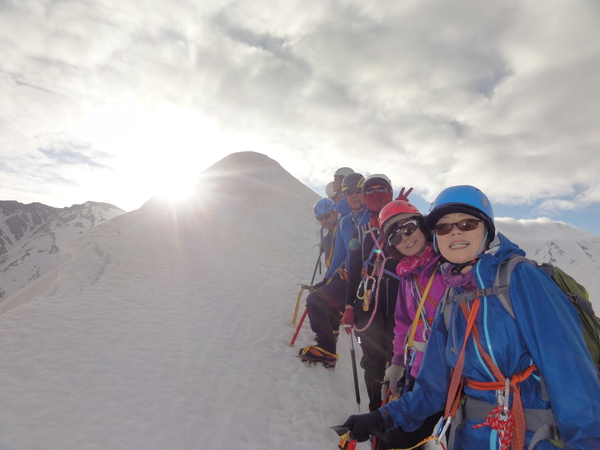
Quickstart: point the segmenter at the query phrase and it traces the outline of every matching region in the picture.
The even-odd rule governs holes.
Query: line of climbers
[[[600,388],[599,375],[600,329],[586,297],[569,298],[569,290],[534,264],[521,264],[515,259],[502,287],[497,275],[508,271],[498,269],[514,258],[523,258],[526,253],[496,230],[491,202],[478,188],[467,185],[449,187],[438,195],[426,217],[407,199],[411,191],[402,189],[394,201],[390,178],[380,173],[366,177],[346,167],[337,170],[326,197],[315,204],[314,213],[321,226],[321,243],[328,269],[323,280],[315,285],[305,301],[311,328],[316,335],[316,343],[299,350],[300,360],[334,369],[339,357],[336,348],[340,326],[355,329],[363,354],[360,362],[369,399],[369,413],[349,416],[344,425],[351,440],[372,440],[374,449],[446,448],[451,449],[600,449]],[[587,328],[573,304],[587,307]],[[584,329],[592,340],[584,341]]]

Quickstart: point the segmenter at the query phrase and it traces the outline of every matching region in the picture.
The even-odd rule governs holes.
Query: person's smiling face
[[[396,228],[395,231],[401,231],[397,233],[397,238],[401,238],[403,240],[394,246],[403,256],[410,256],[421,255],[427,246],[427,238],[418,225],[418,221],[413,218],[401,222]],[[415,231],[408,235],[401,232],[408,227],[406,225],[416,227]]]
[[[478,257],[479,253],[484,251],[483,243],[484,243],[486,228],[482,220],[474,216],[463,213],[452,213],[444,216],[438,221],[434,230],[439,251],[445,259],[455,264],[460,264],[472,261]],[[444,224],[451,227],[450,231],[446,234],[440,234],[439,227]],[[476,225],[475,229],[464,231],[458,227],[469,228]]]

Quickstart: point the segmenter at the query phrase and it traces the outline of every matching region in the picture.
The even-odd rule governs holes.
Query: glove
[[[378,411],[357,415],[351,415],[343,425],[345,427],[349,428],[350,432],[350,439],[362,442],[368,440],[370,435],[378,435],[385,431],[385,421],[382,414]]]
[[[341,319],[341,323],[346,327],[345,330],[348,335],[351,334],[350,327],[354,327],[355,321],[354,312],[353,308],[347,308],[344,313]]]
[[[390,365],[385,372],[382,388],[382,398],[386,398],[388,385],[392,396],[398,396],[399,394],[398,382],[402,377],[405,371],[405,367],[398,365]]]
[[[409,195],[413,190],[413,188],[412,187],[407,190],[409,191],[404,192],[405,188],[403,187],[402,187],[396,200],[409,201],[408,197]]]
[[[327,279],[325,279],[320,282],[317,283],[311,287],[311,291],[314,291],[326,285],[327,283]]]

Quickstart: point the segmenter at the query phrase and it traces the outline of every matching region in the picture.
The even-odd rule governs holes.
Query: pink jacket
[[[414,346],[423,347],[429,336],[429,330],[433,321],[438,303],[446,291],[446,286],[439,266],[440,255],[434,255],[425,265],[402,274],[395,309],[395,322],[393,346],[394,354],[391,364],[404,366],[404,351],[406,342],[423,293],[432,275],[435,277],[424,306],[422,314],[424,313],[429,322],[427,329],[420,322],[414,335]],[[424,348],[420,351],[412,351],[407,354],[407,364],[410,364],[410,358],[414,352],[414,360],[412,364],[411,375],[416,378],[422,362]],[[417,278],[421,288],[417,286],[416,280]]]

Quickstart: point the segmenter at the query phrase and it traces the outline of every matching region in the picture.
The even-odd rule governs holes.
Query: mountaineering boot
[[[299,356],[303,362],[308,362],[310,366],[310,364],[322,363],[325,368],[331,369],[335,368],[336,363],[339,357],[337,354],[332,353],[328,352],[317,346],[313,345],[308,346],[303,348],[299,351]]]
[[[333,334],[335,343],[337,344],[339,336],[339,330],[333,330],[332,333]],[[313,340],[318,341],[316,333]]]

